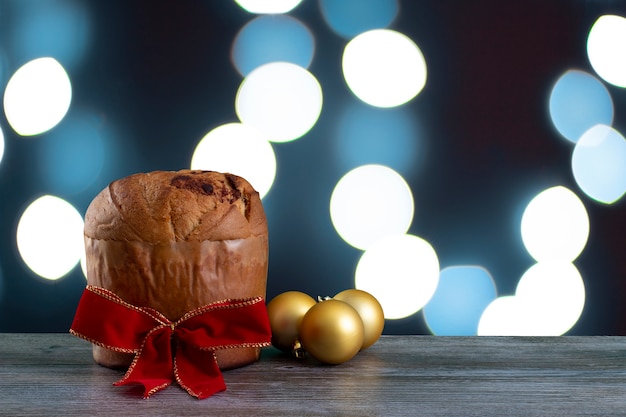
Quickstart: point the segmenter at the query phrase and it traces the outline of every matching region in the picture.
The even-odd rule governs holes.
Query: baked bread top
[[[151,243],[163,243],[177,241],[214,241],[238,239],[254,236],[267,235],[267,222],[258,192],[243,178],[232,174],[209,171],[182,170],[178,171],[158,171],[136,174],[114,181],[94,198],[87,210],[85,217],[85,236],[95,239],[122,241],[139,241]]]

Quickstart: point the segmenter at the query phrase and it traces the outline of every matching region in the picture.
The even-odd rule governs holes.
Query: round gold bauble
[[[305,314],[300,327],[300,341],[305,351],[312,357],[323,363],[332,364],[338,364],[348,361],[358,353],[363,343],[364,333],[363,323],[357,311],[346,302],[330,299],[319,302],[315,305]]]
[[[287,291],[276,296],[268,303],[267,308],[268,316],[272,332],[272,344],[280,350],[292,352],[296,347],[300,326],[304,316],[310,308],[316,304],[315,300],[307,294],[297,291]]]
[[[365,349],[375,343],[380,337],[383,331],[385,322],[384,317],[384,313],[382,307],[376,298],[366,291],[355,289],[347,289],[334,296],[333,299],[343,301],[351,305],[359,314],[362,320],[364,327],[364,341],[361,350]]]

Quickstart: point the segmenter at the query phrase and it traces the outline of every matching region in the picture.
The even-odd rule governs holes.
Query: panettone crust
[[[85,215],[85,240],[87,279],[88,284],[110,290],[127,302],[137,306],[155,308],[173,322],[188,311],[224,299],[265,296],[268,264],[268,232],[266,219],[259,195],[245,179],[234,175],[208,171],[181,170],[176,172],[160,171],[132,175],[113,182],[95,197]],[[245,365],[259,358],[260,348],[238,348],[217,351],[216,356],[221,369],[228,369]],[[127,367],[132,360],[132,355],[115,352],[93,345],[93,355],[97,363],[110,367]]]
[[[85,215],[85,236],[97,239],[156,243],[178,241],[230,240],[267,234],[267,224],[259,195],[245,179],[236,175],[209,171],[183,170],[177,172],[159,171],[131,175],[113,182],[94,198]]]

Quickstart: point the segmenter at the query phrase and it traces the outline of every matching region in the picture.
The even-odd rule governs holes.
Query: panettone
[[[132,175],[113,182],[98,194],[87,209],[84,230],[88,284],[110,290],[132,305],[156,309],[170,320],[175,321],[192,309],[221,300],[265,296],[268,261],[268,233],[266,217],[258,194],[246,180],[235,175],[208,171],[181,170],[176,172],[160,171]],[[245,365],[259,359],[260,348],[219,349],[216,353],[219,368],[226,369]],[[93,344],[93,355],[96,362],[109,367],[128,367],[134,355],[112,351]]]

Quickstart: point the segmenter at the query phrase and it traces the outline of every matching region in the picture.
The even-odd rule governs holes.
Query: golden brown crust
[[[172,321],[176,321],[189,311],[220,300],[259,297],[265,297],[268,260],[268,242],[267,235],[227,241],[175,242],[156,244],[141,242],[126,242],[85,238],[87,280],[88,284],[111,291],[128,303],[140,307],[150,307],[160,312]]]
[[[176,172],[159,171],[143,174],[137,174],[115,181],[99,193],[89,206],[85,218],[85,240],[87,276],[88,284],[110,290],[127,302],[136,306],[154,308],[174,322],[188,311],[220,300],[265,296],[268,261],[267,223],[259,195],[246,180],[231,174],[202,171],[183,170]],[[259,358],[260,348],[239,348],[215,352],[221,369],[227,369],[245,365]],[[93,345],[93,355],[96,362],[107,367],[127,367],[132,360],[132,355],[115,352]]]
[[[227,240],[267,234],[267,224],[258,194],[245,179],[231,174],[208,171],[182,170],[177,172],[163,171],[135,174],[113,182],[95,197],[87,210],[85,217],[85,236],[98,239],[124,241],[138,241],[154,243],[178,241]]]

